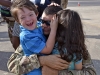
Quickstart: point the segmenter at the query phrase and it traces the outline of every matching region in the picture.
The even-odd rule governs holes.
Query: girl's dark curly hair
[[[76,58],[75,62],[76,61],[83,59],[87,59],[88,55],[86,48],[85,42],[85,38],[84,36],[82,24],[79,14],[75,11],[67,9],[63,10],[62,10],[57,13],[58,19],[58,25],[57,34],[57,38],[56,36],[57,40],[56,40],[58,43],[58,49],[62,58],[66,60],[67,62],[71,62],[73,60],[74,56],[75,53],[76,57]]]

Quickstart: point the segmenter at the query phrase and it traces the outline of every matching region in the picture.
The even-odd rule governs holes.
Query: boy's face
[[[37,20],[37,16],[34,11],[30,10],[27,8],[23,7],[22,9],[18,9],[17,14],[19,22],[23,27],[29,30],[34,30],[36,28]]]
[[[50,34],[50,30],[51,30],[49,25],[46,25],[46,23],[42,23],[42,27],[43,29],[44,35],[49,35]],[[53,15],[46,15],[44,11],[41,18],[41,19],[45,21],[46,21],[50,22],[53,17]]]

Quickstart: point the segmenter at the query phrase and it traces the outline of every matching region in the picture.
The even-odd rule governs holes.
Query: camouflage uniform
[[[23,66],[19,65],[20,62],[23,56],[24,55],[21,47],[19,46],[15,52],[11,55],[8,61],[7,66],[9,71],[18,75],[22,75],[31,71],[32,70],[40,67],[39,61],[36,54],[34,54],[28,57],[30,60],[30,61],[27,65]]]
[[[22,75],[31,71],[32,70],[40,67],[40,64],[36,54],[34,54],[30,56],[29,55],[30,63],[27,63],[29,64],[25,66],[21,66],[19,65],[20,61],[21,60],[23,55],[22,48],[19,46],[15,52],[15,53],[12,54],[9,59],[7,65],[9,71],[18,75]],[[59,75],[96,75],[96,71],[95,71],[90,55],[89,58],[87,60],[83,60],[83,69],[78,71],[79,70],[63,70],[59,71]]]

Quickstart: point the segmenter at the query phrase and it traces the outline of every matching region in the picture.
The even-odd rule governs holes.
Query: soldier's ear
[[[39,12],[35,15],[38,17],[39,13]]]

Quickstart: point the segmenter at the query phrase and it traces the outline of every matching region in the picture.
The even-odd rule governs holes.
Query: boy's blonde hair
[[[34,14],[38,14],[38,11],[35,5],[33,5],[35,4],[28,0],[15,0],[17,1],[12,3],[14,4],[11,6],[11,10],[10,10],[12,15],[19,24],[19,22],[17,14],[18,9],[24,10],[23,9],[23,7],[28,8],[26,9],[32,10],[36,13]]]

